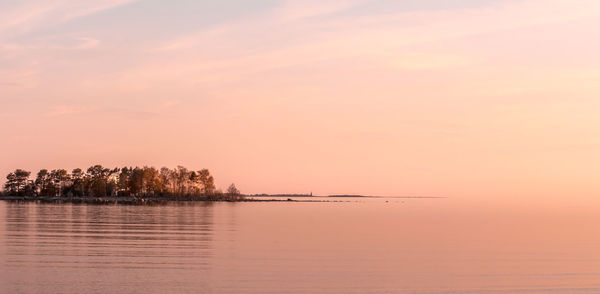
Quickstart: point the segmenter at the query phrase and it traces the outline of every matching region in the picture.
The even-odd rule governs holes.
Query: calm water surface
[[[600,215],[598,207],[554,207],[540,208],[481,205],[459,205],[450,199],[349,199],[345,202],[301,203],[297,202],[259,203],[192,203],[161,206],[110,206],[0,202],[0,293],[549,293],[600,293]]]

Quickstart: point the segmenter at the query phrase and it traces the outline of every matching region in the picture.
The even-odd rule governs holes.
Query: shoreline
[[[143,197],[143,198],[115,196],[116,197],[70,197],[40,196],[36,197],[30,196],[0,196],[0,201],[15,202],[55,203],[68,204],[87,204],[110,205],[161,205],[173,203],[207,202],[347,202],[349,201],[326,200],[301,200],[288,198],[286,199],[261,199],[251,198],[236,200],[217,199],[193,198],[169,199],[154,197]]]
[[[17,202],[28,202],[51,203],[93,204],[105,204],[109,205],[114,204],[137,205],[158,204],[178,203],[197,202],[298,202],[298,200],[288,199],[254,199],[228,200],[216,200],[199,198],[193,199],[169,199],[154,197],[144,197],[140,198],[132,197],[66,197],[40,196],[36,197],[28,196],[0,196],[0,201]]]

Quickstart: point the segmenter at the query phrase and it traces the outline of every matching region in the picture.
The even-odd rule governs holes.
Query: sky
[[[19,167],[29,170],[102,166],[185,166],[191,169],[209,168],[221,189],[233,182],[245,193],[297,193],[461,197],[467,199],[493,199],[592,198],[600,193],[600,4],[597,0],[286,0],[224,1],[183,0],[5,0],[0,2],[0,169],[2,176]]]

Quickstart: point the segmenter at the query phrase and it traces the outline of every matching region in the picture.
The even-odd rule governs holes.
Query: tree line
[[[119,196],[143,198],[148,197],[173,198],[205,198],[211,200],[239,200],[244,198],[234,184],[230,185],[226,192],[216,189],[214,179],[207,168],[196,171],[188,169],[182,166],[172,169],[165,167],[158,169],[146,166],[142,167],[105,168],[101,165],[95,165],[90,167],[85,171],[79,168],[73,169],[70,173],[64,169],[47,170],[43,169],[38,172],[34,179],[30,179],[31,172],[21,169],[17,169],[7,175],[3,194],[9,196],[41,196],[64,197],[98,197]]]

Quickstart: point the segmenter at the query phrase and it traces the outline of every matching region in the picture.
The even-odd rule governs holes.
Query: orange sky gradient
[[[442,1],[426,1],[430,5],[406,8],[388,1],[272,1],[259,8],[229,0],[227,7],[200,7],[205,16],[178,10],[174,2],[109,0],[95,1],[38,1],[0,3],[0,175],[20,167],[35,172],[42,168],[85,168],[98,163],[106,166],[143,165],[210,169],[221,189],[233,182],[245,193],[289,193],[390,195],[397,196],[439,196],[470,199],[592,199],[600,193],[600,2],[588,0],[465,1],[464,5],[452,5]]]

